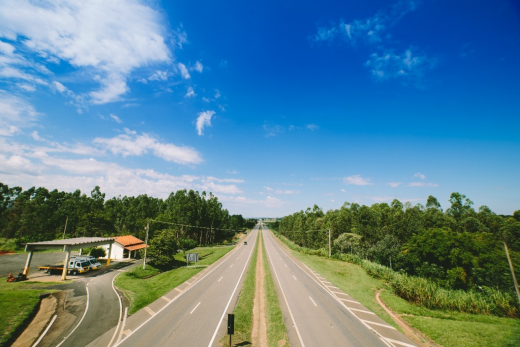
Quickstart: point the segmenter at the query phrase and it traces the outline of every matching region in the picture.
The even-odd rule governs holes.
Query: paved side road
[[[28,253],[19,253],[15,254],[10,254],[0,255],[0,277],[6,277],[11,271],[13,275],[15,275],[22,271],[24,268]],[[29,273],[29,278],[33,275],[38,275],[38,267],[63,262],[65,258],[65,252],[53,252],[45,253],[35,252],[34,251]],[[77,255],[78,251],[73,251],[70,256]]]

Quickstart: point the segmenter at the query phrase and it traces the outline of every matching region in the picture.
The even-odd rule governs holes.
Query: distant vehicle
[[[244,245],[247,245],[247,241],[244,241]]]
[[[90,262],[83,260],[78,260],[72,259],[69,263],[67,270],[68,273],[75,275],[87,272],[90,270]],[[40,266],[38,270],[46,270],[46,272],[50,274],[54,272],[62,272],[64,267],[63,265],[48,265],[44,266]]]
[[[97,259],[95,257],[91,256],[75,256],[71,258],[73,259],[73,260],[89,262],[91,271],[92,270],[96,270],[100,268],[101,266],[101,265]]]

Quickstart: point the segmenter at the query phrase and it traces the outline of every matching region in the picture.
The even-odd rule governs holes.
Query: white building
[[[143,241],[131,235],[126,235],[124,236],[118,236],[114,237],[115,241],[112,245],[111,256],[110,258],[113,260],[129,259],[135,256],[138,250],[143,249],[146,247]],[[105,250],[108,257],[108,245],[102,246]]]

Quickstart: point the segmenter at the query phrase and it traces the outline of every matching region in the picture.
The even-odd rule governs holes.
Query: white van
[[[85,260],[73,259],[69,262],[68,271],[68,272],[74,275],[76,275],[79,273],[84,273],[89,271],[90,269],[90,263]]]
[[[71,258],[74,260],[84,262],[82,261],[88,262],[91,270],[96,270],[100,268],[101,266],[101,265],[95,257],[89,256],[75,256]]]

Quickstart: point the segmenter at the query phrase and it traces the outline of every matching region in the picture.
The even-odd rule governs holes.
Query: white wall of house
[[[123,246],[116,242],[115,241],[112,245],[111,257],[110,258],[113,260],[118,260],[123,259],[123,254],[124,250]],[[109,245],[103,245],[105,246],[101,246],[105,249],[107,257],[106,255],[105,259],[106,258],[108,257],[108,251]]]

